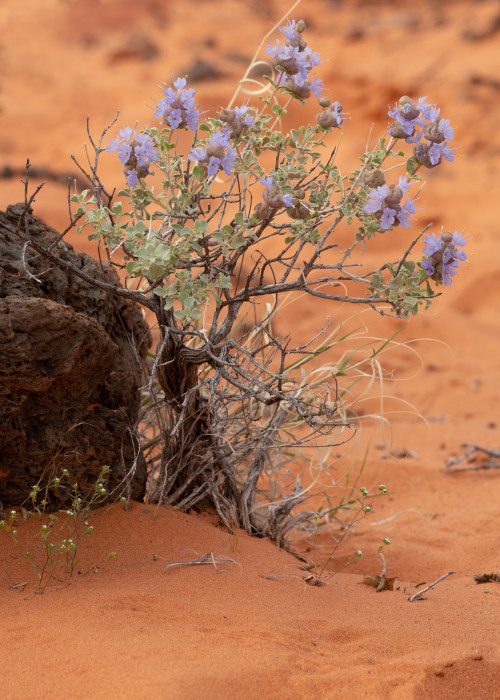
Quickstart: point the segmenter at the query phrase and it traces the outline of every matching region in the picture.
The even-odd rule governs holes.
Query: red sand
[[[136,503],[129,514],[119,508],[95,516],[95,535],[84,544],[81,563],[69,586],[36,596],[23,552],[31,545],[35,522],[20,523],[20,544],[0,536],[2,636],[0,651],[1,687],[5,697],[146,698],[359,698],[500,698],[500,584],[477,585],[470,575],[500,571],[500,470],[444,474],[444,460],[459,453],[463,441],[500,449],[498,390],[500,384],[498,215],[500,71],[499,33],[487,34],[500,10],[494,2],[404,3],[364,3],[305,0],[295,14],[308,20],[310,44],[331,61],[321,66],[320,75],[351,116],[344,129],[341,156],[344,171],[355,164],[372,123],[385,127],[387,106],[403,93],[429,95],[456,127],[456,143],[465,156],[430,173],[419,202],[418,227],[430,221],[471,234],[471,262],[431,310],[408,323],[374,320],[370,332],[387,335],[403,325],[402,338],[413,341],[424,362],[420,373],[411,353],[397,351],[385,361],[404,381],[389,385],[390,393],[412,404],[429,421],[427,426],[411,412],[392,415],[393,452],[415,456],[386,458],[379,431],[365,430],[372,443],[362,483],[370,489],[384,482],[391,492],[346,540],[330,570],[336,574],[322,587],[305,586],[296,559],[265,541],[228,535],[209,515],[187,515],[162,509],[153,521],[154,507]],[[96,132],[120,109],[120,123],[151,120],[151,104],[159,83],[187,70],[199,57],[214,64],[222,74],[216,81],[197,83],[199,102],[208,110],[226,102],[260,39],[288,7],[282,0],[263,2],[209,1],[47,0],[43,3],[5,0],[0,8],[1,61],[0,68],[0,164],[22,169],[28,155],[33,165],[59,172],[75,172],[68,153],[82,157],[86,115],[90,113]],[[35,212],[60,229],[66,227],[67,209],[64,187],[49,182],[37,198]],[[397,576],[395,590],[377,593],[361,581],[381,571],[381,561],[375,554],[383,536],[392,540],[385,552],[388,576]],[[296,331],[309,337],[335,309],[309,301]],[[397,231],[382,238],[372,254],[375,260],[395,255],[409,243],[413,232]],[[234,565],[165,568],[166,560],[188,560],[210,552],[235,559]],[[0,180],[0,207],[22,200],[24,191],[18,177]],[[424,601],[408,602],[418,582],[431,582],[452,569],[455,573],[426,594]],[[332,539],[322,534],[307,555],[324,564],[332,548]],[[112,157],[103,160],[104,179],[120,175]],[[357,548],[367,554],[346,570],[341,566]],[[161,53],[148,61],[148,39]],[[72,242],[83,250],[89,243],[74,235]],[[118,553],[115,559],[104,558],[109,549]],[[27,581],[25,589],[10,586]]]

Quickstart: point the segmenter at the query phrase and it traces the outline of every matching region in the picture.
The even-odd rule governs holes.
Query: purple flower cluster
[[[384,183],[369,190],[369,200],[364,208],[364,212],[368,214],[374,214],[380,222],[380,227],[382,231],[390,229],[394,225],[400,225],[404,228],[410,227],[410,215],[416,211],[415,207],[408,197],[401,205],[402,198],[409,188],[409,184],[405,176],[400,176],[398,185],[393,184],[388,185]],[[383,176],[381,170],[376,172]]]
[[[429,168],[437,166],[444,158],[449,161],[453,161],[455,157],[453,150],[449,147],[448,142],[453,139],[453,129],[450,125],[450,121],[440,117],[440,108],[427,103],[425,97],[420,97],[417,104],[409,96],[403,96],[393,110],[389,110],[388,115],[395,120],[388,129],[388,133],[395,138],[402,139],[409,143],[414,143],[414,157],[422,165]]]
[[[457,250],[457,246],[463,247],[467,244],[465,238],[458,233],[443,232],[439,237],[434,234],[424,236],[425,245],[423,251],[425,256],[420,264],[430,278],[439,283],[442,282],[449,287],[452,283],[452,278],[456,274],[458,266],[458,261],[466,261],[467,257],[465,252],[461,250]]]
[[[259,182],[266,187],[263,193],[264,202],[258,203],[255,208],[255,214],[261,219],[266,219],[271,217],[275,211],[283,207],[290,208],[294,207],[297,203],[297,199],[291,195],[283,193],[279,184],[276,184],[272,176],[260,178]]]
[[[269,45],[266,49],[267,54],[272,55],[274,65],[281,73],[277,81],[279,86],[285,88],[289,93],[302,100],[306,99],[312,94],[319,98],[323,89],[321,85],[322,81],[315,77],[309,80],[309,75],[313,67],[319,65],[321,61],[319,54],[313,51],[303,39],[302,34],[306,28],[304,20],[291,20],[286,24],[278,29],[286,37],[283,46],[277,38],[275,45]]]
[[[325,129],[336,128],[341,128],[344,119],[343,106],[336,100],[332,105],[329,99],[325,97],[321,97],[319,103],[323,110],[316,117],[316,121],[318,125]]]
[[[123,171],[126,176],[127,182],[130,187],[137,186],[139,178],[144,178],[149,172],[149,165],[159,159],[151,137],[145,134],[138,134],[131,127],[127,127],[119,131],[119,136],[106,147],[106,152],[113,152],[118,151],[118,156],[121,163],[125,166]]]
[[[164,97],[158,102],[155,117],[163,119],[164,123],[174,129],[187,127],[194,132],[197,128],[200,114],[194,100],[195,89],[185,89],[186,83],[186,78],[177,78],[173,84],[173,89],[170,85],[163,89]]]
[[[229,130],[230,137],[235,138],[239,136],[249,127],[255,125],[254,117],[248,113],[249,109],[246,103],[245,105],[231,109],[222,109],[218,116],[220,120],[225,123],[225,129]]]
[[[221,169],[230,176],[236,160],[236,152],[230,144],[230,133],[226,128],[213,134],[210,138],[205,148],[200,146],[192,149],[188,157],[192,161],[198,161],[206,170],[209,177],[215,176]]]

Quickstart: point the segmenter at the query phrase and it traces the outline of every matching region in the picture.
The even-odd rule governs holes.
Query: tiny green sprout
[[[391,543],[391,542],[388,538],[384,537],[386,538],[383,538],[382,543],[386,545],[390,545]]]
[[[365,513],[368,513],[372,511],[372,510],[371,506],[364,506],[363,509]]]
[[[112,558],[116,556],[116,552],[112,551],[109,551],[106,555],[107,558]]]
[[[121,504],[125,504],[126,502],[126,501],[125,497],[121,496],[119,500],[119,501]]]
[[[361,487],[360,490],[360,491],[363,496],[367,496],[368,495],[368,491],[365,487]]]
[[[387,488],[386,486],[382,484],[383,485],[379,485],[378,490],[382,493],[387,493]]]

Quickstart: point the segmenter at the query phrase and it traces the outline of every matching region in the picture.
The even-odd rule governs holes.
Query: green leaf
[[[212,233],[212,237],[219,243],[222,244],[226,241],[226,237],[222,231],[216,231]]]
[[[232,285],[230,279],[230,277],[225,275],[221,273],[220,272],[217,284],[218,287],[224,289],[232,289]]]
[[[141,272],[143,268],[142,264],[135,261],[129,261],[126,265],[126,271],[133,275]]]
[[[413,175],[415,171],[417,165],[417,161],[414,157],[410,157],[407,162],[407,172],[411,175]]]
[[[178,319],[180,320],[184,318],[186,314],[185,313],[183,309],[179,309],[174,312],[174,316]]]
[[[198,126],[199,131],[200,130],[203,131],[210,132],[211,130],[209,126],[203,123]]]
[[[194,176],[199,180],[204,180],[206,176],[206,172],[203,168],[198,165],[194,166],[192,171]]]
[[[242,236],[238,236],[233,239],[232,239],[228,245],[229,248],[233,250],[237,249],[245,244],[245,240]]]
[[[193,228],[193,232],[196,234],[202,235],[207,231],[208,227],[208,222],[204,220],[197,219],[194,224]]]

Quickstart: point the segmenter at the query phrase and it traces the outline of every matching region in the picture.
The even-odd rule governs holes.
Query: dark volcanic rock
[[[88,284],[72,273],[58,268],[32,251],[27,252],[29,271],[41,280],[41,284],[27,275],[21,263],[22,241],[5,226],[16,227],[25,205],[15,205],[0,213],[0,500],[9,505],[18,505],[25,501],[33,484],[45,485],[65,467],[84,493],[92,488],[101,467],[106,464],[111,468],[108,490],[112,490],[126,479],[130,481],[132,499],[140,499],[145,494],[146,466],[142,455],[134,461],[137,450],[131,431],[137,420],[139,405],[138,387],[143,383],[141,365],[151,344],[149,329],[138,306],[125,298],[113,296]],[[93,277],[115,284],[120,281],[112,268],[74,250],[68,243],[57,243],[59,234],[30,213],[28,218],[31,237],[46,248],[54,243],[53,252]]]

